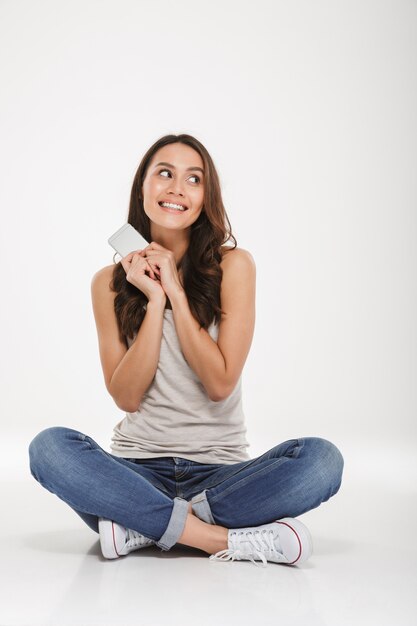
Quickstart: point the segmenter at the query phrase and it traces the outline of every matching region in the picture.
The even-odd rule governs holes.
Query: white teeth
[[[160,205],[166,207],[183,211],[186,210],[185,208],[180,205],[175,204],[173,203],[161,202]]]

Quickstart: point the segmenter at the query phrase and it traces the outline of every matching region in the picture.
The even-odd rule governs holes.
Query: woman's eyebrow
[[[161,166],[161,165],[170,167],[174,169],[176,169],[174,165],[166,162],[160,162],[154,166],[156,167]],[[186,171],[197,170],[201,171],[202,173],[203,174],[204,174],[204,170],[202,168],[195,166],[193,166],[188,168],[187,167]]]

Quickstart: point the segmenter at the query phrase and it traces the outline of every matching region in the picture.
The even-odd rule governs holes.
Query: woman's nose
[[[170,185],[168,189],[168,191],[174,194],[184,195],[183,192],[183,185],[181,181],[177,180],[172,180]]]

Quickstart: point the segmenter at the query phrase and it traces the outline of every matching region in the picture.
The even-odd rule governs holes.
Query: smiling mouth
[[[158,202],[159,206],[165,210],[169,211],[184,212],[189,208],[184,205],[180,205],[176,203],[166,202],[160,201],[162,202]]]

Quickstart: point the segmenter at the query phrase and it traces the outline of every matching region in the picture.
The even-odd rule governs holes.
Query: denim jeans
[[[160,457],[148,459],[121,458],[104,451],[91,437],[67,427],[50,427],[36,435],[29,445],[30,470],[33,477],[44,487],[72,507],[91,529],[98,532],[98,517],[104,517],[136,531],[153,540],[161,550],[168,550],[177,543],[184,530],[190,501],[195,515],[205,522],[231,528],[257,526],[286,517],[296,517],[316,507],[338,492],[341,483],[344,461],[339,449],[328,440],[316,437],[308,437],[286,441],[277,445],[257,458],[233,464],[205,464],[178,457]]]

